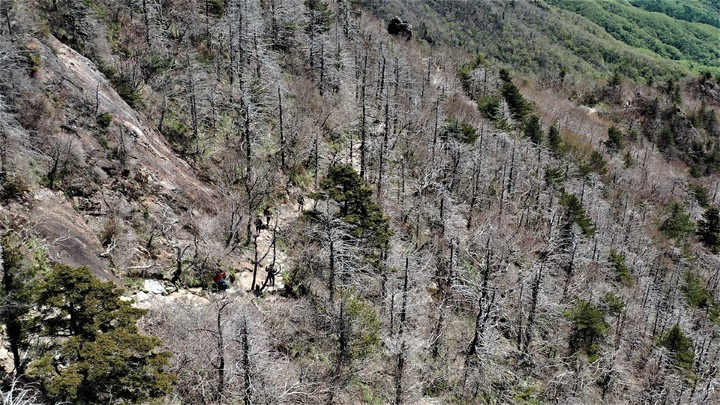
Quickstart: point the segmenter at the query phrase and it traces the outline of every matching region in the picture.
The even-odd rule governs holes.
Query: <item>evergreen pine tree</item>
[[[567,193],[563,191],[560,202],[565,207],[566,217],[565,228],[571,228],[573,223],[577,224],[580,228],[585,236],[592,236],[595,232],[595,226],[587,215],[583,206],[579,199],[573,194]]]
[[[573,330],[571,334],[569,342],[570,348],[573,353],[583,351],[592,358],[596,356],[599,349],[598,345],[602,340],[609,330],[609,324],[604,320],[605,315],[603,311],[595,305],[587,301],[580,300],[569,317],[573,324]]]
[[[0,296],[2,300],[1,312],[7,338],[13,358],[16,377],[24,374],[27,363],[22,354],[29,348],[28,335],[28,321],[27,316],[33,306],[35,295],[33,285],[37,273],[44,263],[44,258],[36,258],[31,261],[27,258],[32,254],[26,244],[14,234],[7,234],[0,239],[0,267],[2,278],[0,286]]]
[[[676,324],[665,334],[659,339],[659,345],[664,347],[670,351],[677,366],[686,369],[691,369],[694,362],[694,352],[692,348],[693,343],[692,339],[686,336],[680,327]]]
[[[141,335],[136,324],[139,318],[145,314],[146,310],[134,308],[127,302],[120,299],[120,291],[112,282],[101,282],[85,267],[76,268],[61,264],[56,266],[41,285],[38,303],[39,312],[38,323],[42,326],[45,337],[52,338],[50,347],[42,357],[30,364],[29,374],[40,380],[43,393],[53,400],[80,403],[136,403],[162,397],[170,390],[173,377],[164,370],[170,356],[169,352],[157,350],[161,343],[158,338]]]
[[[535,115],[531,115],[527,120],[524,132],[527,137],[533,142],[538,145],[542,143],[543,139],[543,135],[542,128],[540,123],[540,119]]]
[[[608,138],[604,143],[607,148],[612,152],[616,152],[623,148],[625,140],[625,135],[618,129],[614,126],[608,129]]]
[[[695,232],[695,227],[690,217],[690,214],[686,212],[680,204],[676,203],[672,203],[668,209],[670,216],[664,220],[660,227],[660,229],[668,238],[682,240]]]
[[[510,81],[506,81],[501,88],[501,92],[507,103],[511,114],[514,119],[521,122],[523,121],[532,108],[530,102],[524,98],[517,87]]]
[[[364,184],[357,172],[350,165],[332,165],[329,170],[328,175],[322,180],[320,185],[323,192],[318,197],[322,199],[331,199],[340,204],[340,216],[348,223],[354,226],[355,236],[362,238],[379,248],[384,247],[392,235],[392,231],[389,227],[389,218],[385,216],[381,208],[372,198],[372,190]]]
[[[706,210],[703,215],[703,219],[698,222],[698,230],[697,232],[702,243],[704,244],[714,253],[720,252],[720,217],[718,207],[711,207]]]
[[[548,146],[551,151],[556,154],[561,154],[562,140],[560,133],[558,129],[555,125],[552,125],[548,132]]]

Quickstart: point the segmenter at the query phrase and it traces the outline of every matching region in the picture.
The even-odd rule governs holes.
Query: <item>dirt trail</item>
[[[252,288],[254,250],[250,250],[245,253],[245,258],[241,264],[234,283],[224,292],[215,292],[198,288],[178,289],[166,282],[158,280],[145,280],[144,287],[129,294],[126,299],[135,303],[134,305],[140,308],[153,308],[171,305],[177,301],[189,302],[195,305],[207,305],[213,298],[223,294],[233,297],[252,297],[250,292]],[[267,276],[266,268],[273,262],[272,237],[272,228],[268,230],[261,230],[257,238],[258,254],[259,258],[268,253],[259,263],[256,284],[262,286]],[[282,204],[274,209],[271,225],[278,221],[278,234],[282,233],[283,228],[295,221],[302,214],[295,201]],[[276,271],[283,271],[288,263],[288,256],[278,245],[274,259]],[[265,288],[264,292],[276,292],[285,288],[281,275],[276,275],[274,286]]]
[[[284,288],[284,284],[282,278],[278,273],[284,271],[288,262],[288,258],[285,252],[278,245],[273,258],[272,237],[273,239],[273,228],[277,220],[278,227],[277,232],[279,238],[283,230],[298,218],[301,214],[295,201],[292,200],[272,209],[273,215],[271,219],[269,229],[261,230],[256,240],[258,251],[259,264],[256,279],[256,284],[262,286],[267,277],[267,267],[275,261],[274,267],[276,274],[274,287],[267,287],[265,291],[277,291]],[[252,287],[253,272],[254,250],[250,249],[246,254],[247,260],[240,272],[236,275],[236,279],[234,287],[246,291],[250,291]],[[306,199],[306,207],[310,204],[307,197]]]

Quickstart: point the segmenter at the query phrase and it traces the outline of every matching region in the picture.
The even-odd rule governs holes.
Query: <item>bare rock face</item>
[[[63,187],[28,187],[27,195],[14,203],[0,205],[0,217],[13,218],[13,226],[23,226],[46,247],[51,261],[87,267],[99,278],[122,284],[117,276],[138,268],[153,274],[161,274],[171,256],[173,244],[188,244],[189,233],[183,228],[189,221],[208,224],[217,212],[222,198],[212,186],[198,178],[189,164],[174,153],[170,145],[147,117],[136,111],[123,100],[105,76],[92,62],[51,35],[40,40],[32,39],[27,43],[38,54],[41,65],[34,79],[39,87],[55,97],[52,109],[54,120],[48,120],[46,141],[64,154],[66,180],[59,182]],[[173,237],[172,241],[155,238],[154,255],[148,252],[138,243],[140,231],[160,226],[165,227]],[[123,164],[108,152],[121,142],[127,152]],[[94,118],[102,113],[111,117],[109,129],[99,127]],[[28,153],[29,160],[37,161],[42,173],[45,156]],[[157,287],[158,295],[166,290]],[[65,194],[59,190],[72,190]]]
[[[406,38],[406,40],[410,40],[413,34],[412,25],[396,16],[392,19],[391,19],[388,25],[388,33],[392,35]]]
[[[195,177],[188,163],[175,155],[170,146],[160,133],[139,114],[128,105],[113,88],[107,79],[92,62],[50,35],[46,41],[50,50],[45,52],[45,59],[49,61],[45,80],[56,83],[63,92],[91,105],[97,104],[98,111],[111,113],[117,123],[123,126],[128,135],[128,143],[132,143],[132,152],[129,157],[131,164],[136,167],[155,194],[198,207],[210,212],[214,212],[218,198],[215,191]],[[97,141],[92,137],[79,131],[77,135],[84,150],[93,150],[98,149]],[[113,174],[112,164],[105,161],[96,163],[105,171]]]
[[[70,203],[61,194],[46,190],[39,190],[34,196],[32,203],[32,213],[27,216],[32,218],[32,226],[46,241],[52,260],[69,264],[75,266],[86,266],[100,279],[119,283],[118,279],[110,272],[107,261],[103,260],[100,255],[105,249],[94,235],[93,231],[77,213]]]

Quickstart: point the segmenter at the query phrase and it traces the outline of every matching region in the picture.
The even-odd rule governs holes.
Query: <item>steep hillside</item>
[[[662,3],[657,3],[652,13],[622,2],[601,0],[580,2],[561,0],[547,0],[549,4],[577,13],[604,28],[608,33],[631,47],[648,50],[663,58],[682,62],[697,71],[708,70],[716,72],[720,71],[720,28],[674,18],[672,8],[667,11],[672,15],[664,15],[657,12],[663,10]],[[715,19],[714,23],[717,24],[718,9],[712,10],[708,4],[704,9],[696,6],[695,13],[688,11],[688,18],[697,18],[707,21],[714,10]]]
[[[714,26],[720,29],[720,20],[717,18],[720,13],[720,5],[712,0],[630,0],[629,3],[636,7],[652,12],[659,12],[677,19],[690,22],[696,22]]]
[[[629,49],[586,20],[535,1],[495,2],[421,2],[293,1],[132,2],[64,0],[2,3],[0,13],[8,23],[0,26],[0,270],[5,347],[3,398],[21,391],[37,402],[234,404],[657,403],[661,402],[710,404],[718,402],[720,303],[720,174],[720,84],[712,74],[685,78],[686,67]],[[387,22],[371,12],[399,15],[415,25],[415,37],[389,35]],[[65,265],[89,267],[93,273],[123,286],[124,293],[92,280],[85,270]],[[471,55],[446,38],[474,42]],[[627,79],[649,73],[657,79],[650,85]],[[523,77],[536,66],[546,73]]]
[[[698,72],[708,70],[718,74],[719,31],[717,27],[685,21],[679,16],[651,13],[622,1],[558,1],[532,0],[467,2],[447,1],[389,1],[363,0],[363,4],[386,20],[399,13],[414,26],[417,37],[429,43],[448,44],[461,47],[507,65],[525,74],[547,79],[555,79],[561,74],[602,77],[617,71],[628,77],[643,81],[650,80],[663,81],[671,77],[677,78],[693,70]],[[697,3],[686,18],[717,18],[712,5]],[[660,11],[661,2],[651,2],[657,5],[652,11]]]

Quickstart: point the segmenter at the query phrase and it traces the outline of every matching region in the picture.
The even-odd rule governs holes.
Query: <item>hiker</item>
[[[254,222],[255,227],[257,232],[258,232],[262,230],[267,228],[266,227],[263,222],[261,217],[259,215]]]
[[[273,263],[266,267],[267,275],[267,284],[272,287],[276,286],[275,285],[275,276],[276,274]]]
[[[299,210],[301,213],[304,209],[304,202],[305,204],[304,196],[301,194],[299,194],[296,199],[299,205]]]
[[[214,281],[218,290],[224,290],[228,288],[228,284],[226,278],[226,273],[223,271],[221,271],[216,274]]]
[[[266,220],[266,225],[269,230],[270,227],[270,221],[272,217],[272,212],[269,206],[264,209],[263,214],[265,216]]]

